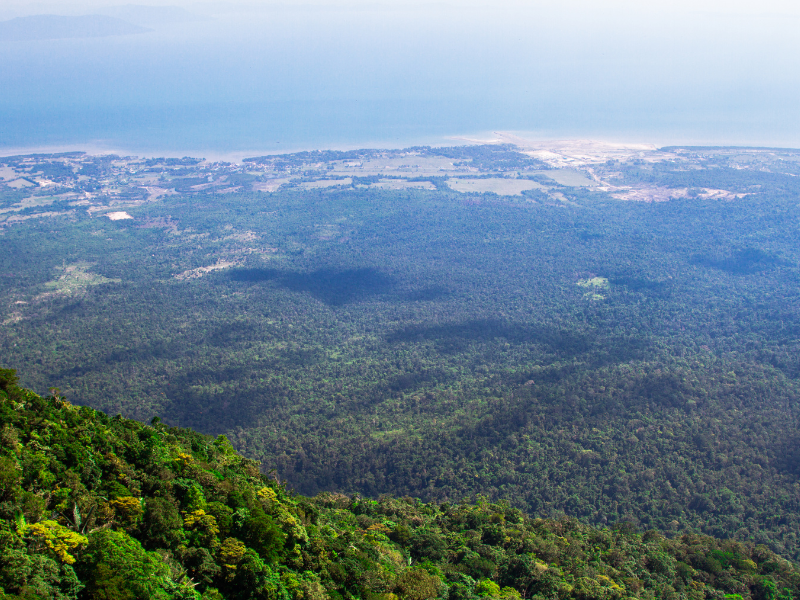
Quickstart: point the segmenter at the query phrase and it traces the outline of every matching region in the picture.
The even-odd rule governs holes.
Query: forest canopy
[[[550,519],[532,518],[504,502],[425,503],[409,497],[372,499],[325,492],[313,498],[298,495],[259,471],[259,464],[237,454],[223,435],[214,438],[154,421],[148,425],[73,405],[57,393],[45,398],[17,386],[14,370],[1,369],[0,384],[0,598],[109,599],[246,599],[315,600],[361,598],[379,600],[471,599],[614,599],[635,598],[795,599],[800,593],[800,569],[761,546],[688,533],[669,538],[655,531],[640,532],[628,522],[609,528],[593,528],[570,518]]]

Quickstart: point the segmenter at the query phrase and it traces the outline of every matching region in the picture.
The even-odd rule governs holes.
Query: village
[[[283,189],[311,190],[356,188],[380,190],[445,190],[468,194],[492,194],[535,202],[569,203],[568,192],[578,190],[592,191],[625,201],[655,202],[695,197],[731,200],[747,195],[740,190],[669,187],[626,181],[620,169],[626,165],[679,165],[688,171],[729,165],[735,168],[796,174],[800,169],[800,153],[790,150],[751,148],[660,148],[639,144],[616,144],[588,141],[538,143],[506,134],[491,140],[468,140],[472,145],[443,148],[420,147],[402,150],[312,151],[247,158],[235,162],[211,161],[200,158],[146,158],[133,156],[95,155],[82,152],[45,153],[0,157],[0,228],[31,219],[74,216],[79,211],[89,216],[104,216],[114,220],[130,218],[129,209],[173,195],[249,193],[273,193]]]

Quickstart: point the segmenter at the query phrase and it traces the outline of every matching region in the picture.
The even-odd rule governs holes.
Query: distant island
[[[16,18],[0,22],[0,41],[10,42],[65,39],[72,38],[92,38],[146,33],[152,30],[111,16],[101,15],[68,16],[58,15],[35,15]]]

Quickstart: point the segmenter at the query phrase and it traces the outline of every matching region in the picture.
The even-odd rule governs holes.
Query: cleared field
[[[34,184],[24,179],[17,179],[6,184],[10,187],[19,189],[26,187],[30,187],[34,186]]]
[[[117,211],[113,212],[107,213],[103,215],[113,221],[130,219],[134,219],[131,215],[124,211]]]
[[[385,175],[404,176],[441,175],[444,171],[452,174],[461,172],[465,173],[476,172],[477,169],[466,166],[455,166],[450,158],[435,156],[428,156],[406,155],[407,156],[383,157],[368,158],[350,161],[342,161],[332,162],[334,172],[338,174],[347,174],[361,176]]]
[[[327,179],[301,183],[299,187],[306,189],[316,189],[339,186],[348,186],[352,185],[352,178],[346,178],[342,179]]]
[[[427,181],[387,180],[383,180],[370,185],[370,188],[377,189],[399,190],[408,189],[419,189],[434,190],[437,188],[431,182]]]
[[[0,209],[0,213],[15,212],[28,208],[34,207],[47,206],[59,200],[71,199],[79,197],[74,193],[65,193],[67,194],[40,196],[34,196],[23,198],[20,202],[5,209]]]
[[[688,188],[670,188],[654,186],[637,186],[637,187],[624,189],[611,194],[614,197],[621,200],[643,202],[665,202],[673,199],[690,197]],[[696,194],[696,198],[707,199],[725,200],[729,201],[747,196],[747,193],[735,193],[727,190],[707,188],[702,188],[703,191]]]
[[[131,182],[136,182],[143,185],[152,185],[158,183],[160,180],[160,174],[156,173],[144,173],[146,174],[136,176],[131,178]]]
[[[179,274],[174,275],[175,279],[182,280],[199,278],[211,272],[231,267],[237,264],[235,261],[219,260],[215,264],[203,267],[187,270]]]
[[[44,284],[44,287],[52,291],[50,293],[65,294],[71,294],[89,286],[93,286],[108,283],[118,283],[122,280],[115,278],[108,278],[89,271],[95,264],[90,262],[81,262],[58,268],[63,274],[56,279]],[[41,294],[40,298],[47,294]]]
[[[0,166],[0,179],[8,181],[18,178],[18,174],[13,168],[6,166]]]
[[[278,190],[281,186],[289,182],[291,180],[288,178],[283,178],[281,179],[273,179],[268,181],[260,182],[254,182],[252,185],[252,189],[255,191],[268,192],[274,192]]]
[[[571,169],[559,169],[555,170],[538,171],[537,174],[545,176],[562,185],[572,187],[595,187],[599,184],[582,173]]]
[[[353,170],[364,171],[396,171],[403,172],[426,171],[455,170],[452,159],[446,157],[430,156],[410,155],[403,156],[370,158],[356,161],[343,161],[334,164],[335,171],[349,171]]]
[[[609,282],[606,277],[598,276],[580,280],[575,284],[587,290],[583,297],[596,301],[603,300],[605,297],[602,292],[606,291],[609,287]]]
[[[0,222],[4,225],[9,225],[33,219],[52,217],[62,216],[74,214],[74,210],[70,211],[49,211],[26,215],[19,215],[15,214],[8,216],[0,215]]]
[[[447,180],[448,186],[453,190],[464,193],[484,193],[489,192],[505,196],[519,195],[526,190],[537,189],[546,190],[546,187],[534,181],[522,179],[490,178],[481,179],[452,178]]]

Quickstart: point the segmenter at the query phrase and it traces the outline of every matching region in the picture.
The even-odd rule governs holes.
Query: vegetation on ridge
[[[473,599],[481,598],[592,599],[654,598],[790,600],[800,595],[800,569],[761,546],[688,534],[669,539],[654,531],[638,534],[628,525],[597,530],[568,518],[554,520],[532,519],[505,503],[423,503],[412,498],[371,500],[325,492],[312,499],[297,495],[259,472],[258,464],[237,454],[222,435],[215,439],[186,429],[168,428],[155,420],[150,426],[70,404],[56,392],[48,398],[18,387],[14,371],[0,369],[0,597],[4,599],[242,599],[313,600],[359,598],[376,600]]]

